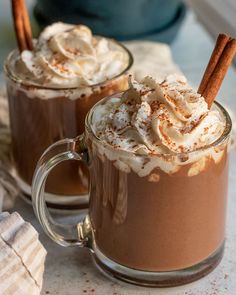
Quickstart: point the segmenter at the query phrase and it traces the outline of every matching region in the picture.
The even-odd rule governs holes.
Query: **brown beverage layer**
[[[66,138],[72,138],[84,132],[84,121],[87,113],[94,104],[104,97],[127,89],[127,77],[123,76],[105,83],[98,89],[88,96],[83,95],[74,100],[64,96],[46,99],[39,97],[33,97],[27,96],[27,92],[33,90],[29,87],[28,89],[17,88],[13,81],[7,81],[7,87],[9,103],[12,138],[13,156],[16,168],[19,175],[25,182],[31,185],[33,174],[38,160],[46,148],[58,140]],[[51,193],[65,195],[71,195],[86,194],[88,191],[88,172],[85,164],[77,161],[68,161],[61,164],[52,171],[47,181],[46,187],[46,191]]]
[[[90,213],[93,226],[95,230],[95,237],[98,248],[109,258],[121,264],[135,269],[153,271],[169,271],[181,269],[195,265],[211,255],[224,242],[225,232],[225,220],[226,208],[228,157],[225,149],[222,159],[216,164],[211,158],[207,161],[205,169],[195,176],[189,177],[187,173],[191,165],[182,166],[176,174],[168,175],[158,168],[146,177],[139,177],[135,172],[125,173],[117,169],[111,161],[104,157],[103,161],[93,152],[90,170],[92,181],[90,201],[91,205]]]

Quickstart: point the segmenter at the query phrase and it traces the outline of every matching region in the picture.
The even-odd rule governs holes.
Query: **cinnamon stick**
[[[29,18],[24,0],[12,0],[12,11],[14,23],[15,32],[17,41],[18,47],[21,53],[24,50],[31,50],[33,49],[31,28]]]
[[[201,95],[203,93],[215,68],[225,47],[230,38],[228,35],[223,34],[219,34],[218,38],[217,39],[215,47],[213,51],[206,69],[200,84],[198,91]]]
[[[21,4],[22,16],[24,28],[25,37],[27,45],[27,49],[29,50],[33,50],[32,33],[30,21],[29,16],[26,5],[24,0],[20,0]]]
[[[233,59],[236,52],[236,40],[224,34],[219,34],[217,41],[209,62],[202,79],[198,91],[205,99],[208,104],[209,109],[210,108],[219,90],[228,69]]]
[[[23,20],[21,16],[22,15],[21,10],[21,4],[19,0],[12,0],[12,10],[14,23],[14,27],[17,41],[18,47],[20,51],[21,52],[27,49],[27,46],[25,38],[24,29]]]
[[[209,108],[211,106],[219,90],[227,71],[232,62],[233,59],[236,52],[236,39],[230,39],[224,49],[219,59],[218,63],[217,63],[209,81],[208,82],[205,89],[202,94],[202,95],[206,100],[208,104]]]

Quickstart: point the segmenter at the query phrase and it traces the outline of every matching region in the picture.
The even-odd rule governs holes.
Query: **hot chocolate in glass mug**
[[[225,110],[218,102],[209,109],[206,100],[188,85],[185,78],[180,76],[168,76],[166,80],[159,84],[149,77],[145,78],[142,83],[130,82],[130,89],[123,93],[103,99],[92,108],[86,118],[85,133],[74,139],[67,139],[57,142],[46,150],[39,162],[34,176],[32,194],[35,213],[48,236],[60,245],[86,247],[90,250],[97,266],[104,271],[125,281],[148,286],[173,286],[193,281],[209,273],[221,260],[224,248],[228,166],[228,147],[231,124],[229,116]],[[89,213],[81,223],[72,226],[54,223],[45,205],[44,188],[48,174],[58,163],[73,159],[84,161],[88,165],[91,179]]]
[[[12,141],[12,154],[14,162],[14,175],[26,197],[30,200],[32,178],[38,160],[45,149],[58,140],[69,137],[74,137],[83,132],[85,117],[90,108],[99,100],[109,95],[126,90],[128,86],[128,77],[127,72],[132,65],[132,57],[129,51],[121,44],[111,39],[93,35],[88,27],[81,25],[72,25],[59,22],[50,25],[43,30],[37,40],[32,41],[32,37],[28,36],[26,44],[31,42],[31,46],[23,46],[24,42],[20,38],[19,49],[10,53],[5,63],[5,72],[9,106]],[[71,161],[57,167],[49,177],[46,188],[47,196],[47,202],[51,208],[78,212],[78,210],[88,208],[88,170],[84,164],[75,161]],[[16,19],[27,15],[27,11],[22,12],[23,0],[16,1],[12,0],[15,24],[19,24]],[[16,33],[19,39],[21,28],[17,27]]]

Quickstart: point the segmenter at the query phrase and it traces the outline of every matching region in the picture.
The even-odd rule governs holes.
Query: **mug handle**
[[[91,248],[92,244],[92,232],[88,215],[82,222],[74,225],[65,225],[56,223],[51,216],[47,208],[45,200],[45,184],[48,176],[52,169],[60,163],[69,160],[76,160],[80,161],[87,156],[87,150],[84,133],[83,134],[73,139],[65,139],[58,141],[49,147],[43,154],[39,160],[34,175],[32,185],[32,201],[35,213],[46,234],[57,243],[65,247],[72,246],[78,246]]]

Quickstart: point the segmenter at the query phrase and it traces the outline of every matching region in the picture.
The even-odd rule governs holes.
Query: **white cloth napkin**
[[[10,131],[9,125],[8,106],[5,92],[1,88],[0,93],[0,212],[3,210],[7,210],[13,207],[16,196],[19,194],[19,189],[17,184],[15,180],[9,172],[11,170],[12,164],[10,153],[11,146]]]
[[[135,79],[139,81],[146,76],[151,76],[159,82],[163,81],[163,80],[167,75],[175,73],[181,73],[180,68],[173,62],[172,55],[170,47],[166,44],[157,42],[147,41],[128,41],[124,43],[126,47],[130,50],[133,55],[134,59],[134,63],[131,72],[134,75]]]
[[[38,232],[27,222],[25,222],[19,214],[15,212],[11,214],[4,212],[0,214],[0,295],[39,295],[42,287],[42,283],[46,253],[46,251],[38,239]]]

